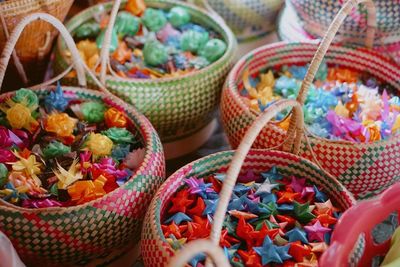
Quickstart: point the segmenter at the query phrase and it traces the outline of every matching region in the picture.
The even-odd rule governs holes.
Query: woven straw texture
[[[322,37],[330,24],[346,0],[285,0],[288,6],[293,5],[294,9],[297,13],[301,21],[303,27],[311,34],[320,37]],[[395,43],[400,41],[400,4],[398,0],[374,0],[377,11],[377,34],[380,38],[375,41],[378,45]],[[361,5],[353,11],[344,23],[340,33],[344,37],[350,42],[362,45],[365,37],[364,33],[367,26],[367,15],[366,8]]]
[[[236,41],[231,31],[224,25],[216,22],[214,18],[198,8],[194,6],[171,0],[150,0],[145,2],[149,7],[168,9],[174,6],[186,6],[191,14],[194,21],[212,28],[221,34],[228,46],[224,56],[211,65],[194,73],[177,78],[148,80],[128,79],[107,75],[106,84],[109,90],[128,102],[134,104],[140,112],[144,114],[151,122],[159,134],[162,142],[170,142],[179,140],[195,133],[212,121],[219,102],[223,83],[231,66],[236,46]],[[92,13],[97,13],[104,8],[110,11],[112,3],[92,7],[79,14],[67,23],[67,28],[71,31],[92,17]],[[69,64],[64,54],[65,50],[64,44],[60,40],[56,50],[56,62],[55,67],[57,72],[62,72]]]
[[[146,216],[142,236],[141,250],[145,266],[150,267],[156,267],[166,266],[175,252],[169,245],[165,239],[162,232],[160,220],[164,215],[168,206],[167,204],[172,195],[184,184],[184,179],[193,176],[201,178],[217,172],[226,171],[231,161],[234,151],[228,151],[211,155],[191,163],[183,167],[168,178],[166,182],[162,185],[152,201]],[[283,174],[290,175],[294,175],[307,178],[312,183],[322,187],[323,189],[339,207],[346,209],[354,204],[354,199],[343,186],[328,176],[315,165],[309,161],[289,153],[277,151],[253,150],[248,154],[241,170],[242,174],[251,169],[257,173],[268,169],[275,165]]]
[[[400,137],[394,137],[388,140],[367,144],[359,144],[344,142],[331,141],[310,136],[309,140],[318,160],[322,167],[333,175],[358,198],[365,198],[380,192],[399,179],[400,167]],[[249,127],[257,116],[241,99],[237,89],[243,87],[242,78],[244,68],[249,68],[250,75],[257,74],[265,69],[293,64],[306,64],[310,62],[318,46],[317,43],[288,43],[283,42],[262,47],[252,52],[238,62],[229,75],[223,90],[221,106],[221,113],[223,125],[228,137],[229,141],[233,148],[237,147]],[[328,64],[351,68],[360,71],[366,71],[371,75],[394,86],[396,89],[400,89],[400,70],[395,63],[377,53],[364,48],[355,49],[332,45],[325,57]],[[273,147],[283,142],[285,132],[270,122],[263,130],[255,142],[254,148],[262,148]],[[304,143],[302,144],[300,155],[311,160],[314,159]]]
[[[158,187],[162,182],[165,175],[164,159],[161,144],[156,133],[149,122],[135,111],[116,104],[99,92],[67,87],[63,87],[65,93],[74,100],[103,100],[109,105],[125,111],[130,121],[139,132],[145,147],[146,153],[144,161],[131,178],[121,187],[101,198],[78,206],[65,208],[27,209],[0,203],[0,228],[10,239],[24,262],[34,265],[46,263],[50,265],[56,264],[83,263],[97,257],[106,255],[116,248],[139,241],[140,235],[140,228],[147,206]],[[13,95],[4,93],[0,98],[0,102]],[[43,97],[47,90],[36,91]]]
[[[52,208],[28,209],[13,205],[0,199],[0,231],[4,232],[9,238],[24,262],[29,266],[67,266],[81,263],[115,254],[115,250],[136,244],[139,240],[141,225],[145,212],[153,194],[164,179],[165,175],[165,165],[163,152],[160,140],[149,121],[134,109],[112,95],[105,88],[101,87],[102,92],[79,88],[63,87],[64,92],[71,101],[90,100],[102,100],[106,105],[114,107],[125,112],[129,124],[138,134],[144,149],[144,160],[135,171],[127,182],[117,189],[102,197],[84,204],[65,208]],[[29,23],[39,20],[47,21],[60,31],[72,54],[80,85],[85,88],[86,82],[84,70],[84,65],[72,38],[63,24],[54,17],[43,13],[35,13],[24,18],[15,28],[0,57],[0,87],[1,87],[8,63],[18,38]],[[54,90],[54,86],[37,85],[40,89],[35,89],[40,99],[50,90]],[[14,92],[0,95],[0,103],[13,96]]]

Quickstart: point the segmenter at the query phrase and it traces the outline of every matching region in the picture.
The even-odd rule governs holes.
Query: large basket
[[[395,212],[399,212],[400,202],[400,184],[398,183],[388,189],[378,197],[372,200],[364,201],[354,206],[345,212],[337,224],[331,240],[331,246],[322,257],[320,262],[321,266],[339,267],[348,266],[360,267],[365,266],[371,266],[375,257],[380,256],[384,256],[390,248],[390,239],[382,243],[378,244],[375,242],[372,233],[373,229],[390,215]],[[362,240],[363,246],[354,249],[358,240]],[[397,217],[397,222],[400,222],[400,217]]]
[[[173,6],[185,6],[192,16],[193,20],[211,28],[217,31],[223,38],[227,44],[227,51],[220,59],[209,66],[193,73],[176,78],[158,79],[151,80],[129,79],[109,75],[105,76],[108,59],[107,44],[103,45],[103,52],[101,56],[103,65],[101,79],[111,91],[128,102],[134,104],[153,124],[160,136],[163,143],[171,143],[192,135],[201,130],[213,120],[219,102],[222,85],[231,66],[236,46],[236,40],[228,27],[217,18],[194,6],[171,0],[146,0],[146,4],[151,7],[167,9]],[[101,10],[110,10],[113,3],[104,3],[87,9],[73,18],[66,25],[71,32]],[[60,38],[56,52],[56,69],[62,72],[69,64],[65,54],[65,46]],[[116,16],[120,1],[116,1],[113,12]],[[114,19],[110,18],[110,28]],[[192,147],[193,151],[198,147]],[[180,148],[174,146],[175,150]]]
[[[340,66],[368,72],[372,76],[391,85],[396,89],[400,89],[400,68],[388,58],[366,48],[352,48],[333,45],[327,51],[336,31],[340,25],[337,20],[344,19],[345,13],[350,11],[353,3],[349,2],[340,12],[333,23],[331,28],[321,45],[316,42],[288,43],[284,42],[262,47],[250,53],[237,63],[229,75],[223,91],[221,109],[223,125],[233,148],[238,146],[245,133],[257,116],[243,101],[238,91],[238,87],[243,86],[242,77],[244,69],[249,69],[250,74],[256,74],[260,71],[270,68],[294,64],[306,64],[313,60],[299,94],[298,99],[303,104],[308,89],[323,58],[329,65]],[[344,141],[334,141],[312,136],[307,136],[315,153],[310,153],[303,142],[300,155],[316,162],[325,170],[327,170],[358,198],[370,197],[382,191],[400,178],[399,174],[400,170],[400,136],[395,136],[385,140],[372,143],[356,143]],[[263,130],[255,143],[254,148],[263,148],[274,147],[282,142],[286,132],[273,123],[269,123]],[[368,43],[372,45],[370,37]]]
[[[29,78],[36,83],[42,80],[44,75],[52,45],[54,39],[58,33],[48,24],[42,21],[38,21],[33,23],[26,28],[16,46],[16,53],[22,63],[29,74]],[[2,51],[8,38],[8,35],[20,21],[28,15],[37,12],[43,12],[54,16],[63,22],[74,0],[15,0],[13,1],[2,1],[0,4],[0,15],[3,21],[0,24],[0,51]],[[11,83],[15,84],[15,78]]]
[[[331,22],[343,5],[347,0],[286,0],[287,4],[293,6],[299,17],[304,28],[311,34],[319,37],[323,37]],[[384,0],[375,0],[377,14],[377,31],[378,37],[376,41],[378,45],[395,43],[400,41],[400,6],[397,0],[392,1]],[[367,27],[367,9],[363,6],[354,9],[344,23],[339,35],[343,36],[350,42],[362,45],[365,36],[364,32]]]
[[[103,88],[104,93],[76,87],[63,87],[68,96],[74,99],[102,100],[109,105],[124,111],[132,124],[136,129],[141,137],[145,152],[144,160],[129,180],[122,186],[101,198],[80,205],[63,208],[51,208],[29,209],[15,206],[0,199],[0,230],[6,234],[12,242],[24,262],[30,266],[65,266],[69,264],[85,263],[93,259],[106,256],[116,250],[135,244],[139,241],[142,221],[149,202],[153,194],[164,179],[165,171],[164,158],[161,143],[155,131],[148,120],[134,109],[115,97]],[[53,24],[65,39],[73,56],[73,62],[78,75],[81,86],[85,88],[86,82],[84,71],[84,64],[81,60],[72,38],[63,24],[50,15],[40,13],[28,16],[16,27],[2,54],[0,68],[0,84],[3,79],[8,60],[15,44],[24,27],[31,22],[39,19]],[[35,92],[41,97],[53,87],[47,86],[41,86]],[[8,93],[0,95],[0,102],[10,97],[14,93]]]
[[[211,238],[215,245],[219,244],[221,229],[233,188],[239,173],[244,174],[250,169],[257,173],[264,171],[274,166],[283,174],[307,178],[312,183],[321,187],[340,208],[347,209],[355,203],[353,196],[336,180],[309,161],[296,155],[300,141],[302,129],[302,116],[301,107],[295,100],[283,100],[266,109],[262,115],[257,119],[249,130],[237,151],[230,151],[222,152],[208,156],[193,162],[183,167],[168,178],[166,182],[162,185],[152,201],[147,213],[142,234],[141,250],[144,262],[147,267],[156,267],[166,266],[170,260],[176,253],[167,242],[163,234],[160,221],[164,216],[170,199],[177,190],[185,183],[185,179],[191,177],[201,178],[219,172],[227,170],[227,175],[221,191],[217,209],[213,219],[213,226],[211,234]],[[298,112],[297,135],[294,144],[290,149],[295,154],[274,150],[249,150],[258,133],[267,122],[281,110],[294,105]],[[184,265],[173,263],[168,266],[178,267]]]

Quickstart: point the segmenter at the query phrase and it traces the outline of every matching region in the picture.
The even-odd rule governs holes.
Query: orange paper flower
[[[98,198],[104,196],[106,193],[103,188],[108,179],[103,176],[99,176],[95,181],[88,180],[82,181],[78,181],[76,182],[68,188],[68,193],[70,196],[72,201],[78,203],[76,204],[81,204]]]
[[[69,117],[69,115],[65,113],[54,113],[50,115],[49,115],[46,121],[45,126],[45,130],[49,132],[55,133],[57,136],[62,137],[69,137],[73,136],[73,132],[75,127],[78,120],[71,117]]]
[[[130,12],[134,15],[136,16],[140,16],[146,9],[146,5],[144,1],[142,0],[128,0],[127,4],[126,5],[125,9]]]
[[[104,116],[105,118],[105,122],[107,126],[107,127],[111,128],[112,127],[125,128],[127,124],[127,120],[124,114],[120,111],[115,108],[110,108],[105,112]]]
[[[113,54],[112,55],[113,59],[117,60],[119,63],[124,64],[125,64],[125,62],[131,59],[132,55],[132,50],[127,46],[126,42],[120,42],[117,48]]]

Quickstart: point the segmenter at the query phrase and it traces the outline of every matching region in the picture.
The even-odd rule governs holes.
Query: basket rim
[[[297,41],[299,42],[287,41],[282,41],[262,46],[249,52],[236,62],[234,66],[229,73],[223,90],[229,91],[233,96],[233,100],[242,110],[247,115],[254,121],[257,117],[257,112],[251,110],[242,99],[238,91],[237,80],[242,79],[236,76],[240,69],[241,68],[253,60],[255,54],[282,46],[292,45],[296,45],[300,46],[305,45],[313,45],[317,50],[320,40],[316,39],[317,40]],[[385,140],[381,140],[369,143],[359,143],[343,140],[333,140],[310,134],[307,136],[312,140],[326,142],[343,145],[354,146],[362,148],[374,145],[387,144],[400,139],[400,135],[396,136],[391,136]],[[400,76],[400,68],[395,66],[395,63],[388,57],[381,55],[377,52],[372,50],[367,50],[366,48],[362,48],[374,57],[379,58],[386,61],[387,64],[391,64],[394,68],[398,68]],[[347,49],[349,51],[353,51],[360,50],[360,47],[356,46],[344,46],[332,43],[328,52],[333,48]],[[276,124],[280,121],[269,123],[269,124],[274,130],[281,134],[285,134],[285,131]],[[309,128],[305,124],[306,129]]]
[[[174,0],[145,0],[146,4],[150,3],[150,8],[152,4],[160,4],[170,6],[179,6],[184,7],[192,11],[197,13],[206,19],[211,19],[218,27],[214,26],[212,29],[221,34],[225,40],[227,47],[223,56],[214,62],[202,69],[176,77],[149,79],[126,78],[107,74],[106,76],[106,80],[111,80],[117,82],[129,82],[139,84],[149,84],[168,83],[199,76],[212,71],[217,68],[226,64],[233,59],[237,46],[237,41],[232,31],[226,24],[218,23],[218,20],[215,15],[207,13],[206,11],[194,5]],[[100,3],[85,9],[74,16],[65,23],[67,29],[71,32],[76,29],[71,26],[72,21],[91,13],[94,14],[94,10],[103,8],[108,11],[112,9],[112,2],[107,3]],[[70,63],[69,59],[65,57],[64,41],[58,36],[56,47],[57,52],[59,52],[64,63]],[[120,10],[122,9],[127,0],[122,0],[122,4]],[[100,76],[97,72],[95,76]],[[80,25],[85,22],[81,22]]]
[[[102,201],[104,197],[111,195],[125,188],[128,182],[130,181],[134,182],[138,175],[140,175],[149,163],[146,163],[146,158],[157,152],[154,151],[154,144],[158,138],[158,136],[153,127],[146,117],[140,113],[132,106],[124,107],[131,115],[137,119],[139,125],[138,130],[144,142],[144,147],[145,151],[144,158],[139,167],[134,171],[129,179],[121,186],[99,198],[80,204],[66,207],[62,207],[30,208],[26,208],[18,206],[0,199],[0,210],[4,209],[7,210],[16,210],[21,212],[38,213],[44,212],[53,213],[62,213],[82,209]],[[102,100],[109,99],[113,104],[117,104],[103,93],[95,90],[85,88],[69,86],[62,86],[63,91],[71,92],[75,93],[79,92],[83,92],[92,96],[96,96],[101,97]],[[35,91],[46,91],[56,88],[52,85],[41,88],[29,89]],[[0,94],[0,98],[6,98],[13,95],[16,91]],[[163,153],[162,149],[160,153]],[[164,158],[163,154],[161,158]],[[147,138],[143,137],[147,136]]]
[[[208,155],[193,161],[183,166],[176,171],[167,178],[164,182],[158,189],[153,198],[148,208],[146,216],[145,221],[149,221],[150,217],[153,218],[151,211],[155,211],[156,219],[160,217],[160,205],[162,204],[159,200],[158,196],[163,194],[168,187],[172,181],[181,182],[189,172],[193,169],[192,167],[197,164],[201,164],[202,162],[228,154],[232,156],[236,150],[227,150]],[[339,181],[331,175],[318,167],[315,163],[301,156],[286,152],[277,150],[255,149],[251,149],[245,159],[251,154],[257,153],[257,157],[262,157],[267,155],[271,155],[279,157],[281,155],[286,155],[298,159],[298,160],[307,164],[314,169],[319,171],[323,175],[330,179],[333,184],[335,184],[338,189],[348,197],[348,200],[351,204],[351,206],[355,205],[357,202],[355,198],[351,192]],[[161,220],[156,222],[156,226],[157,232],[162,233],[161,226]],[[159,236],[163,242],[167,242],[164,236]],[[150,231],[154,233],[154,228],[150,228]]]

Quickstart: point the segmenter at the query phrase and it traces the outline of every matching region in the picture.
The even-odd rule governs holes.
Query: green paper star
[[[310,211],[310,209],[309,202],[305,203],[306,204],[301,204],[295,201],[293,202],[294,206],[294,214],[297,220],[301,222],[306,224],[310,222],[311,220],[315,218],[315,214],[314,216]]]

